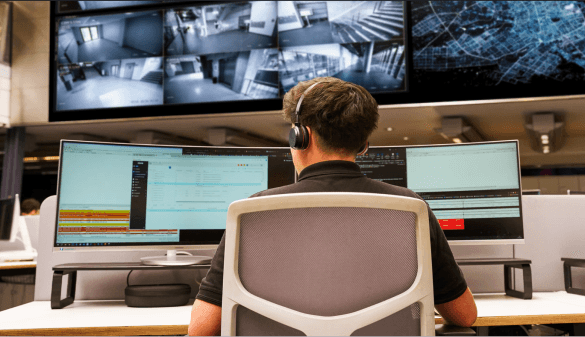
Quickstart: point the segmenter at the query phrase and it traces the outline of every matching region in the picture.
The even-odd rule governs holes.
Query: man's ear
[[[307,146],[307,150],[314,142],[312,138],[314,137],[314,133],[312,131],[310,127],[306,126],[305,126],[307,130],[308,134],[308,138],[309,142]]]

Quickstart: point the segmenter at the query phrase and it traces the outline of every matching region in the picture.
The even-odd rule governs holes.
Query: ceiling
[[[463,116],[484,136],[485,140],[500,140],[519,139],[520,145],[521,163],[523,167],[585,166],[585,96],[573,96],[571,97],[492,101],[484,101],[387,106],[381,106],[379,126],[370,138],[370,144],[374,146],[421,144],[437,144],[449,142],[434,131],[441,127],[441,118],[452,116]],[[60,139],[76,139],[133,142],[144,140],[144,131],[156,131],[159,136],[167,137],[165,143],[188,144],[196,145],[208,141],[208,129],[225,128],[242,131],[249,139],[242,144],[250,146],[287,146],[288,131],[290,127],[282,118],[279,111],[263,112],[135,119],[96,121],[47,123],[26,126],[27,140],[27,155],[58,155],[58,143]],[[564,146],[557,152],[545,155],[534,151],[530,148],[528,136],[523,126],[529,115],[539,112],[553,112],[560,115],[565,122],[566,138]],[[391,132],[387,131],[388,126],[392,128]]]

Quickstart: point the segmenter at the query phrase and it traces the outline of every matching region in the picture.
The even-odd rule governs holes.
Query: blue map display
[[[464,87],[493,86],[552,83],[581,81],[585,79],[585,3],[576,1],[421,1],[412,3],[413,26],[412,31],[413,55],[415,78],[421,83],[428,80],[426,73],[445,73],[444,79],[449,83]]]

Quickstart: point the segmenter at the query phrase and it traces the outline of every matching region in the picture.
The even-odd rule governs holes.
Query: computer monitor
[[[20,204],[18,194],[13,198],[4,199],[0,200],[0,241],[5,241],[14,242],[19,228]]]
[[[585,191],[568,190],[567,191],[567,195],[585,195]]]
[[[526,190],[522,190],[521,194],[524,195],[539,195],[541,194],[541,190],[539,189],[530,189]]]
[[[231,202],[248,197],[259,191],[294,183],[294,168],[289,148],[244,148],[148,145],[91,142],[62,140],[61,145],[57,197],[57,214],[53,251],[118,250],[151,250],[204,249],[215,248],[224,233],[228,207]]]
[[[371,178],[411,189],[422,197],[429,205],[439,222],[450,244],[509,244],[524,243],[521,198],[521,188],[518,141],[501,141],[477,143],[440,145],[371,147],[366,155],[358,157],[356,161],[365,175]]]

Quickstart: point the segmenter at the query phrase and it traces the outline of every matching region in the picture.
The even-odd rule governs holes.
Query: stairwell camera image
[[[125,107],[163,104],[163,57],[158,57],[150,58],[115,60],[100,62],[89,62],[74,64],[60,65],[58,70],[56,110],[72,110]]]
[[[240,51],[256,49],[277,48],[277,32],[276,28],[277,10],[277,1],[252,1],[210,5],[169,10],[165,11],[164,30],[165,55],[184,55],[193,54],[198,55]]]
[[[147,12],[125,13],[110,15],[81,17],[64,19],[59,22],[58,41],[58,64],[68,64],[86,62],[117,60],[123,59],[162,56],[163,39],[162,34],[162,11],[149,11]]]
[[[398,37],[403,39],[404,33],[404,3],[399,1],[278,1],[278,19],[279,47],[287,47],[311,44],[352,43],[357,43],[377,41],[388,41]]]
[[[221,53],[195,56],[191,55],[165,58],[164,73],[164,100],[165,104],[209,102],[277,98],[279,94],[278,81],[278,49],[257,49],[257,50],[228,53]]]
[[[283,48],[279,55],[279,77],[283,93],[287,92],[299,82],[309,80],[316,77],[331,76],[360,85],[372,93],[401,91],[406,89],[405,76],[406,71],[405,58],[406,52],[402,38],[388,41],[359,43],[298,46]]]

